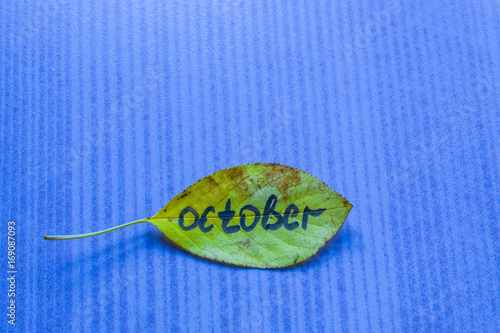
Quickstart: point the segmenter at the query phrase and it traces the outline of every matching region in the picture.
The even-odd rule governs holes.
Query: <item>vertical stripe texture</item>
[[[4,330],[27,332],[500,332],[500,250],[499,245],[500,185],[500,5],[498,1],[303,1],[180,0],[40,1],[4,1],[0,6],[0,231],[2,277],[6,274],[7,220],[17,221],[18,315],[15,329],[1,316]],[[82,233],[103,229],[151,215],[189,185],[219,169],[250,162],[276,162],[315,174],[355,205],[342,229],[326,247],[308,263],[293,268],[273,271],[228,267],[194,258],[169,246],[162,234],[151,225],[140,225],[93,238],[61,242],[45,242],[42,235]],[[1,277],[1,308],[5,310],[7,281]]]

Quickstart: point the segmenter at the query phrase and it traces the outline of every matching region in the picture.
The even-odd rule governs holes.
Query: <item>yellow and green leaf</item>
[[[336,234],[343,224],[352,206],[348,201],[311,174],[284,165],[259,163],[237,166],[219,171],[198,181],[175,197],[153,217],[129,223],[128,225],[148,221],[157,227],[172,241],[184,249],[200,257],[216,261],[240,266],[264,268],[277,268],[290,266],[310,258]],[[115,228],[96,233],[73,236],[46,236],[46,239],[65,239],[86,237],[117,229]]]

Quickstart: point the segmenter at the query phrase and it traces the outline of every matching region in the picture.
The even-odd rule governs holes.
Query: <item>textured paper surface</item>
[[[0,7],[0,203],[1,235],[6,235],[7,221],[12,218],[18,222],[18,314],[16,330],[20,332],[395,332],[494,332],[499,330],[499,169],[500,14],[498,1],[386,1],[356,2],[334,1],[4,1]],[[45,242],[42,235],[90,232],[149,216],[192,183],[218,170],[251,162],[273,162],[292,166],[317,176],[355,206],[342,229],[312,261],[289,270],[267,271],[227,267],[197,259],[170,246],[154,226],[140,225],[95,238],[63,242]],[[7,282],[1,278],[0,305],[5,310]],[[2,277],[6,275],[6,245],[0,257]],[[1,328],[9,328],[4,314]]]

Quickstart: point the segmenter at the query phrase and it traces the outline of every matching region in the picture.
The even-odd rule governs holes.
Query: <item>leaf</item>
[[[203,258],[239,266],[263,268],[278,268],[290,266],[306,260],[319,251],[341,228],[352,206],[349,202],[317,178],[308,173],[285,165],[257,163],[237,166],[219,171],[198,181],[175,197],[153,217],[129,223],[124,226],[147,221],[159,228],[170,240],[189,252]],[[46,239],[69,239],[69,237],[86,237],[117,229],[119,226],[96,233],[73,236],[46,236]]]

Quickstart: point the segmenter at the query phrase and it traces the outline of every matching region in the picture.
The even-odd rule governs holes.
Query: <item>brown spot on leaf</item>
[[[249,193],[250,191],[250,186],[247,180],[243,180],[239,182],[238,181],[238,186],[240,192],[241,190],[241,193]]]
[[[277,181],[277,185],[280,192],[280,197],[286,202],[290,201],[290,194],[293,193],[294,188],[302,183],[302,178],[299,171],[292,168],[288,168],[288,173]]]
[[[250,238],[245,238],[244,240],[240,242],[242,246],[244,246],[246,248],[250,247],[252,242]]]
[[[205,177],[205,179],[207,183],[207,187],[209,188],[213,188],[219,186],[219,183],[214,179],[212,175],[208,175],[210,176]]]
[[[227,169],[227,175],[229,179],[236,181],[238,181],[244,178],[243,171],[243,169],[239,166],[237,167],[235,167]]]

